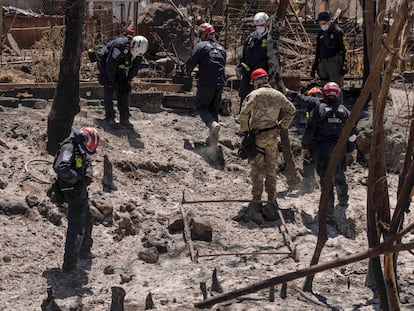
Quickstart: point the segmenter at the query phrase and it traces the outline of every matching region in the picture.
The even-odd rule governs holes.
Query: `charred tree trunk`
[[[384,255],[384,280],[386,288],[387,300],[388,306],[394,310],[400,310],[400,305],[397,281],[397,253],[389,253]],[[405,187],[403,191],[397,191],[398,195],[398,204],[400,197],[403,199],[394,212],[395,218],[393,216],[393,222],[391,225],[389,217],[390,211],[388,205],[388,224],[390,224],[390,229],[384,238],[385,240],[402,229],[404,217],[404,213],[398,212],[401,210],[407,212],[407,208],[409,204],[409,195],[411,191],[411,187],[406,185],[412,183],[412,175],[403,177],[409,177],[404,179],[404,185]],[[391,83],[392,75],[397,65],[398,57],[395,53],[392,56],[386,69],[380,95],[380,102],[385,108],[385,104],[388,93],[389,87]],[[397,36],[393,43],[394,50],[398,51],[404,41],[405,42],[404,38]],[[402,17],[404,21],[409,16],[409,8],[407,7],[405,11],[406,15]],[[406,150],[412,155],[409,145]],[[401,240],[397,240],[395,244],[400,244]],[[387,220],[384,216],[383,221]],[[410,132],[410,138],[412,135]]]
[[[80,59],[82,44],[82,33],[84,14],[85,0],[65,0],[65,23],[66,27],[64,47],[60,64],[60,69],[58,83],[56,89],[52,107],[48,117],[48,128],[47,132],[48,136],[47,146],[46,146],[48,153],[55,154],[58,148],[58,144],[66,138],[70,134],[75,115],[80,111],[79,102],[79,81]]]
[[[311,265],[314,265],[318,263],[322,250],[327,240],[326,217],[326,206],[329,195],[328,187],[327,186],[333,177],[334,170],[337,164],[337,160],[344,147],[353,127],[358,119],[361,111],[371,92],[373,86],[383,67],[387,53],[386,48],[382,47],[377,51],[377,55],[375,62],[368,78],[353,108],[350,116],[344,127],[341,135],[334,150],[326,172],[325,180],[321,190],[321,196],[319,204],[319,231],[317,244],[311,261]],[[384,40],[384,44],[391,45],[395,38],[401,31],[403,22],[400,16],[406,16],[406,8],[409,0],[404,0],[395,16],[400,17],[395,19],[388,34]],[[304,284],[304,291],[312,291],[312,286],[314,275],[307,277]]]
[[[387,96],[393,72],[396,65],[396,56],[393,56],[384,74],[384,79],[378,101],[378,106],[375,110],[373,124],[373,133],[371,141],[368,181],[368,196],[367,209],[370,213],[367,213],[367,228],[369,247],[376,247],[380,242],[380,234],[379,222],[389,225],[390,221],[390,211],[388,189],[386,177],[386,171],[384,149],[385,139],[383,122]],[[384,283],[384,277],[381,268],[380,257],[371,259],[370,267],[378,290],[382,309],[387,311],[390,306],[396,307],[398,304],[398,294],[396,302],[394,293],[396,289],[395,278],[392,277],[394,273],[392,254],[388,254],[385,258],[384,267],[384,273],[387,277],[388,281]],[[386,298],[391,294],[393,299]]]
[[[3,4],[3,0],[0,0],[0,66],[2,63],[2,53],[3,33],[3,10],[2,8]]]
[[[271,85],[283,93],[285,93],[286,89],[281,76],[280,57],[280,49],[279,45],[280,39],[280,30],[285,17],[286,11],[289,4],[289,0],[281,0],[276,9],[275,8],[275,13],[271,17],[267,39],[267,51],[270,81]]]
[[[286,88],[282,79],[280,63],[280,48],[279,46],[280,32],[285,16],[287,8],[289,4],[289,0],[281,0],[275,10],[275,12],[271,19],[268,36],[267,37],[267,51],[269,70],[270,84],[275,88],[285,94],[286,92]],[[286,163],[284,174],[286,177],[289,188],[294,188],[300,182],[300,178],[296,168],[296,165],[294,161],[289,138],[287,130],[281,130],[281,139],[283,156]]]
[[[397,56],[393,55],[390,60],[384,74],[382,85],[381,84],[379,78],[371,94],[379,94],[378,98],[373,95],[374,107],[373,138],[372,136],[369,166],[368,185],[367,218],[367,229],[369,246],[374,247],[380,243],[381,234],[387,235],[386,227],[390,224],[390,211],[388,191],[388,187],[386,181],[386,171],[384,151],[385,138],[383,125],[384,115],[384,110],[393,72],[397,63]],[[390,254],[384,257],[384,274],[382,271],[379,257],[371,259],[369,267],[369,272],[373,277],[379,294],[381,306],[383,310],[399,310],[399,301],[396,280],[396,259]],[[381,43],[384,11],[386,7],[385,0],[378,1],[378,21],[376,26],[374,51],[380,47]],[[400,20],[400,33],[405,24],[409,9],[407,5],[403,11],[403,15],[398,17]],[[398,48],[400,43],[399,40],[400,36],[396,36],[392,45],[394,48]],[[387,226],[379,225],[381,223]]]

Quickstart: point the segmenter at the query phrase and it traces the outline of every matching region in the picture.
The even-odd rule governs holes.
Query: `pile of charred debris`
[[[136,17],[137,24],[124,20],[114,20],[114,8],[111,2],[92,1],[95,5],[86,7],[83,37],[84,51],[81,57],[81,97],[91,100],[102,101],[103,95],[102,89],[97,81],[98,67],[88,59],[87,50],[97,45],[105,43],[121,34],[126,29],[137,27],[138,33],[147,37],[150,43],[148,51],[145,56],[144,65],[134,80],[131,105],[146,109],[157,110],[161,107],[193,110],[192,101],[194,95],[193,78],[185,76],[182,65],[189,56],[194,45],[197,41],[195,30],[198,24],[207,21],[213,24],[216,30],[218,40],[226,49],[228,56],[226,71],[229,89],[233,97],[223,99],[237,102],[237,90],[239,82],[235,74],[235,67],[241,55],[244,40],[253,29],[252,19],[255,13],[260,10],[273,14],[276,6],[272,1],[260,1],[256,4],[233,1],[226,7],[215,7],[198,1],[192,2],[185,6],[177,6],[174,1],[152,3],[145,6]],[[15,106],[21,99],[40,98],[52,101],[58,76],[65,34],[64,15],[47,15],[13,7],[3,7],[3,33],[0,81],[1,96],[18,97],[3,105]],[[279,46],[282,78],[288,89],[299,90],[315,83],[310,77],[310,71],[314,58],[315,38],[320,26],[315,21],[316,9],[308,3],[291,1],[287,9],[281,29]],[[363,39],[361,21],[357,16],[350,18],[338,8],[333,17],[347,33],[350,71],[345,77],[345,89],[358,89],[362,85],[363,57]],[[129,17],[132,8],[127,7]]]
[[[138,32],[149,39],[150,47],[145,60],[145,68],[139,72],[138,81],[148,83],[142,86],[141,90],[147,89],[171,92],[185,92],[191,90],[191,81],[182,76],[181,65],[188,57],[197,39],[194,30],[200,22],[209,21],[215,27],[219,40],[225,47],[229,55],[227,72],[230,86],[238,88],[234,68],[240,57],[243,41],[253,29],[252,18],[257,9],[273,14],[275,4],[270,1],[264,1],[260,7],[238,3],[220,10],[192,3],[184,7],[175,5],[173,1],[166,3],[156,2],[147,5],[139,13],[137,26]],[[3,7],[4,19],[2,54],[1,65],[6,68],[18,69],[33,76],[33,83],[56,82],[64,35],[64,16],[39,14],[32,11],[19,9],[14,7]],[[280,38],[282,73],[289,88],[298,89],[309,82],[309,74],[313,59],[315,37],[319,28],[314,19],[315,12],[307,5],[299,4],[295,6],[291,4],[286,13],[285,22]],[[85,14],[84,43],[84,52],[82,56],[81,82],[96,82],[96,67],[88,60],[86,51],[95,45],[102,44],[121,34],[126,28],[135,28],[132,22],[113,22],[112,2],[96,2],[92,11]],[[362,35],[356,18],[341,17],[340,10],[336,17],[337,21],[346,32],[348,37],[351,70],[348,79],[353,84],[360,79],[362,64]],[[2,71],[0,82],[7,83],[19,83],[18,77],[8,77],[6,71]]]

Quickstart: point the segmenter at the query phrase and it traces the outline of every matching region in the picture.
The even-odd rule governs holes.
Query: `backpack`
[[[208,57],[209,63],[209,71],[212,72],[217,72],[219,76],[224,73],[223,72],[226,64],[225,54],[223,47],[222,47],[215,42],[210,42],[210,47],[209,51],[204,55],[208,54],[209,58]]]
[[[54,178],[53,182],[47,187],[46,192],[47,196],[50,198],[51,202],[56,204],[59,205],[63,203],[64,201],[64,195],[62,189],[61,184],[58,179],[59,178]],[[69,139],[65,139],[62,143],[59,144],[53,163],[53,167],[54,169],[59,154],[62,146],[65,144],[69,143],[73,143],[73,141],[70,137]],[[76,144],[74,144],[74,149],[75,147],[76,152],[80,152]],[[73,162],[75,158],[75,152],[71,159],[71,162]]]
[[[241,159],[252,159],[256,157],[256,155],[260,153],[264,155],[264,149],[261,148],[256,145],[256,132],[254,131],[249,131],[244,137],[241,143],[240,149],[238,150],[238,154]]]
[[[99,64],[104,64],[108,55],[108,50],[106,46],[107,45],[98,45],[94,47],[89,49],[88,50],[88,57],[91,62],[96,62]]]

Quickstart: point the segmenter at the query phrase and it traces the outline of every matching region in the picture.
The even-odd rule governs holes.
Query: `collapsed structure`
[[[139,33],[150,39],[150,48],[147,58],[152,71],[147,73],[147,78],[170,78],[176,63],[185,59],[189,54],[195,40],[193,28],[205,21],[210,22],[219,34],[219,38],[229,55],[228,64],[236,64],[240,56],[243,41],[253,28],[252,19],[255,12],[264,11],[272,16],[278,4],[274,1],[216,1],[211,4],[207,1],[188,1],[184,0],[174,1],[102,1],[88,0],[85,15],[84,38],[85,51],[93,45],[102,44],[119,35],[127,28],[137,28]],[[59,57],[57,50],[62,48],[57,41],[50,45],[50,38],[64,37],[64,1],[20,1],[19,8],[9,6],[15,1],[3,1],[5,43],[2,47],[4,65],[12,62],[50,62],[50,53]],[[295,76],[308,77],[312,61],[316,34],[319,28],[315,21],[315,17],[322,8],[327,7],[327,1],[292,1],[288,8],[280,39],[281,62],[284,76]],[[341,26],[347,33],[350,55],[350,77],[362,75],[362,44],[361,19],[362,11],[357,0],[352,1],[336,1],[328,6]],[[87,58],[83,56],[81,77],[89,80]],[[47,38],[49,45],[42,43],[42,36]],[[42,82],[42,77],[36,76],[37,82]],[[58,77],[49,77],[48,80],[54,80]],[[33,52],[40,49],[42,53]],[[231,77],[234,72],[229,72]]]

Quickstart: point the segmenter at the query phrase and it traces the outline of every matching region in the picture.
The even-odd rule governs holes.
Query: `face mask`
[[[320,27],[322,30],[323,31],[327,31],[329,29],[329,25],[320,25]]]
[[[263,34],[266,30],[266,28],[262,26],[256,26],[256,30],[258,34]]]
[[[337,98],[326,98],[325,101],[327,105],[331,107],[335,107],[338,106],[339,102]]]

